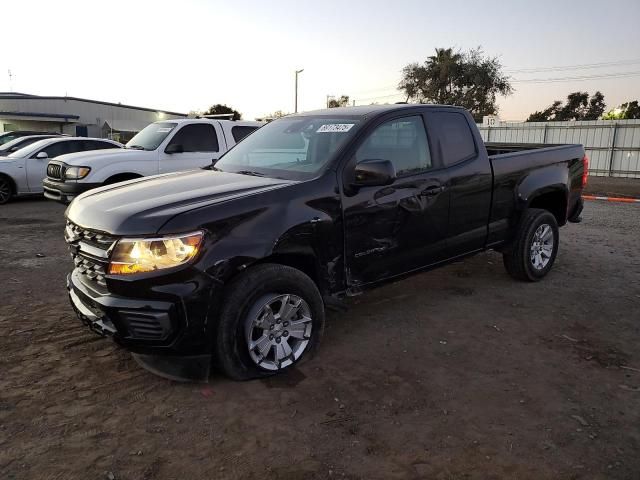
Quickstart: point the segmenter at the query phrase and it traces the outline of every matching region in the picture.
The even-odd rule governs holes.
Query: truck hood
[[[122,160],[126,161],[152,159],[157,158],[157,151],[148,151],[119,148],[112,149],[92,150],[62,155],[55,158],[55,161],[63,162],[68,165],[77,166],[91,166],[91,160],[98,159],[103,163],[105,159],[116,160]]]
[[[193,170],[136,179],[111,186],[100,187],[82,194],[71,203],[66,212],[67,218],[74,223],[83,227],[116,235],[147,235],[156,233],[166,222],[176,215],[193,209],[220,203],[297,183],[292,181],[207,170]]]

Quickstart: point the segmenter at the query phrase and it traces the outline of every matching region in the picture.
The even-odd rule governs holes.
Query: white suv
[[[110,151],[79,153],[63,156],[49,163],[47,177],[43,183],[46,198],[69,204],[78,195],[90,189],[141,177],[204,167],[209,165],[244,137],[260,127],[262,123],[241,121],[201,119],[178,119],[156,122],[147,126],[129,141],[124,149]]]

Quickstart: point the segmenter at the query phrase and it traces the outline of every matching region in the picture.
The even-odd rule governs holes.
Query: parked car
[[[0,133],[0,146],[15,139],[26,136],[37,135],[62,135],[57,132],[51,132],[29,131],[9,131],[11,132]]]
[[[7,156],[10,154],[35,142],[49,138],[59,137],[62,136],[58,134],[54,135],[36,135],[19,137],[4,144],[0,148],[0,156]]]
[[[107,139],[76,137],[53,137],[48,139],[40,140],[5,157],[0,157],[0,204],[8,202],[12,197],[33,194],[39,194],[43,193],[42,182],[46,175],[48,160],[70,152],[105,149],[122,149],[122,144]],[[81,175],[82,170],[77,168],[77,175]],[[73,172],[66,172],[70,178]]]
[[[180,119],[153,123],[149,125],[131,139],[123,150],[72,154],[59,158],[52,162],[44,185],[45,197],[65,204],[70,202],[81,193],[94,188],[140,177],[203,167],[209,165],[244,137],[260,127],[262,123],[222,120],[198,119]],[[65,174],[70,169],[80,169],[85,173],[80,177],[70,177]]]
[[[212,364],[233,379],[258,378],[288,369],[315,351],[324,327],[324,305],[408,275],[444,265],[490,248],[502,252],[507,272],[518,280],[539,281],[550,272],[559,249],[559,226],[579,220],[589,164],[581,145],[484,144],[471,115],[461,108],[432,105],[390,105],[331,109],[288,116],[266,125],[227,153],[208,169],[143,178],[86,192],[69,205],[65,235],[76,265],[67,282],[71,302],[80,319],[99,334],[110,335],[148,369],[172,376],[205,375]]]

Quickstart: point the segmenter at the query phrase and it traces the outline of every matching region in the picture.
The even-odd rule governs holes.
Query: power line
[[[529,73],[546,72],[570,70],[593,69],[606,67],[634,65],[640,64],[640,59],[633,59],[629,60],[620,60],[616,61],[587,64],[581,64],[561,66],[537,67],[505,69],[505,72],[510,73]]]
[[[397,93],[383,96],[379,96],[366,98],[358,98],[352,99],[357,102],[361,102],[373,100],[378,100],[390,98],[395,97],[403,97],[403,99],[406,95],[402,92]]]
[[[512,80],[512,83],[549,83],[573,81],[579,81],[597,79],[622,78],[632,77],[640,75],[640,71],[633,71],[629,72],[623,72],[606,74],[602,74],[578,76],[558,77],[526,79],[516,79]]]
[[[523,73],[521,74],[544,72],[556,72],[595,69],[600,68],[640,64],[640,59],[628,59],[605,62],[559,66],[538,67],[506,69],[505,72],[512,73]],[[610,73],[573,76],[523,79],[516,78],[511,80],[512,83],[520,84],[524,83],[539,84],[589,80],[596,79],[625,78],[639,76],[640,71],[630,71],[626,72],[614,72]],[[381,100],[396,97],[405,96],[403,92],[368,97],[366,98],[355,98],[354,100],[358,102],[362,102],[374,100]],[[356,92],[356,94],[361,94],[373,92],[378,92],[385,93],[391,89],[398,88],[395,84],[374,89]]]

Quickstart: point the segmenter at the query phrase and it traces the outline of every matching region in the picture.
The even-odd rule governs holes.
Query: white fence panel
[[[597,176],[612,176],[619,177],[640,178],[640,120],[631,120],[609,121],[592,121],[560,122],[503,122],[494,127],[490,127],[479,125],[482,138],[488,142],[521,143],[568,144],[579,143],[583,145],[590,159],[590,174]]]

